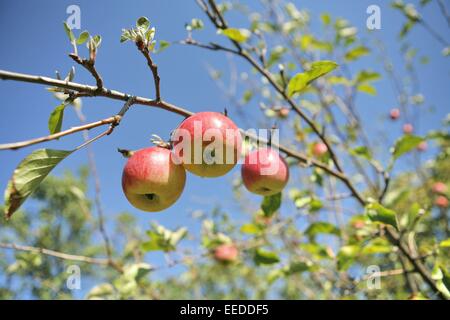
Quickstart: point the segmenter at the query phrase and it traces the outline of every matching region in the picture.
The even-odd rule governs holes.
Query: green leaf
[[[281,199],[282,197],[281,192],[271,196],[265,196],[261,205],[261,208],[265,216],[268,217],[272,216],[280,207],[281,205]]]
[[[359,146],[352,149],[350,149],[349,152],[352,155],[360,157],[368,160],[372,160],[372,156],[370,150],[365,146]]]
[[[228,38],[237,42],[245,42],[250,38],[251,34],[250,30],[244,29],[229,28],[221,30],[218,32],[220,33],[228,37]]]
[[[254,224],[250,223],[249,223],[241,226],[240,230],[242,233],[251,234],[256,234],[260,232],[261,231],[260,227]]]
[[[122,32],[120,39],[121,44],[122,43],[133,39],[133,37],[130,30],[126,29],[123,29]]]
[[[5,214],[7,218],[10,218],[11,216],[33,192],[56,165],[74,151],[55,150],[49,149],[40,149],[33,152],[24,159],[21,162],[15,170],[12,177],[8,183],[4,196],[5,200]]]
[[[374,95],[378,94],[377,93],[376,88],[371,85],[367,84],[361,84],[357,86],[357,90],[363,92],[367,94]]]
[[[384,207],[378,203],[374,202],[370,203],[366,206],[366,213],[370,220],[374,222],[379,222],[390,225],[397,229],[398,228],[397,221],[396,213],[392,210],[388,209]]]
[[[370,53],[370,51],[367,47],[363,46],[357,46],[346,53],[344,58],[346,59],[344,60],[351,61],[356,60],[361,57]]]
[[[421,142],[425,141],[425,139],[421,137],[412,135],[405,135],[396,141],[396,142],[394,147],[392,151],[392,156],[394,160],[396,160],[403,155],[411,151],[417,147]]]
[[[363,70],[363,71],[358,72],[354,81],[357,84],[361,84],[374,81],[379,80],[381,77],[379,73],[367,70]]]
[[[159,47],[157,51],[158,53],[161,52],[166,49],[170,46],[170,43],[169,42],[164,40],[160,40],[159,43]]]
[[[64,115],[64,111],[66,104],[62,103],[55,108],[50,115],[48,122],[48,126],[50,134],[52,134],[60,132],[61,130]]]
[[[158,225],[153,225],[153,229],[146,232],[150,240],[145,242],[141,245],[143,251],[157,251],[161,250],[165,252],[173,251],[176,249],[176,245],[187,235],[187,228],[180,228],[175,231],[168,230],[162,226]]]
[[[64,27],[66,33],[69,38],[70,42],[74,42],[75,41],[75,37],[72,31],[66,22],[63,23]]]
[[[95,35],[93,38],[94,44],[95,42],[95,47],[98,48],[100,46],[102,39],[100,35]]]
[[[76,42],[79,46],[80,45],[86,42],[86,41],[89,37],[89,32],[87,31],[83,31],[79,36]]]
[[[254,257],[254,262],[258,265],[267,265],[274,264],[280,262],[280,259],[276,253],[274,252],[267,251],[259,248],[255,250]]]
[[[367,255],[378,254],[384,254],[391,253],[392,251],[392,246],[386,239],[378,238],[371,241],[361,249],[361,254]]]
[[[146,17],[142,16],[137,20],[136,25],[137,27],[145,31],[150,27],[150,23],[148,19]]]
[[[288,86],[288,95],[290,96],[305,89],[311,82],[320,77],[330,72],[336,68],[338,64],[332,61],[328,61],[317,61],[312,63],[310,70],[305,72],[296,74],[295,76],[290,79]]]
[[[323,233],[328,234],[332,234],[338,236],[340,235],[340,230],[334,225],[330,223],[326,222],[315,222],[310,225],[305,232],[305,234],[309,236],[307,237],[313,238],[318,234]]]

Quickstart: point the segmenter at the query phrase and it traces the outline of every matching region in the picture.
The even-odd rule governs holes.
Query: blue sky
[[[206,28],[197,35],[200,40],[224,41],[223,37],[216,35],[194,1],[52,1],[0,1],[0,8],[0,69],[39,75],[53,76],[56,69],[65,74],[74,63],[67,56],[71,49],[61,23],[67,18],[66,9],[71,3],[81,7],[81,28],[103,37],[96,64],[107,88],[147,97],[153,97],[152,78],[143,58],[131,43],[119,44],[121,28],[133,27],[138,16],[146,15],[156,30],[156,39],[171,41],[184,39],[186,35],[184,24],[195,17],[203,18]],[[197,236],[200,224],[188,215],[192,210],[201,209],[207,211],[218,204],[230,212],[237,221],[246,221],[248,217],[240,212],[239,207],[233,202],[231,180],[239,171],[238,166],[227,176],[215,179],[203,179],[189,174],[184,194],[174,206],[159,214],[142,213],[130,206],[123,195],[120,183],[124,159],[117,153],[116,148],[138,149],[150,145],[151,133],[167,137],[183,118],[169,112],[135,105],[127,114],[122,123],[111,136],[102,139],[93,145],[102,185],[102,198],[107,216],[126,210],[139,217],[139,222],[145,228],[152,219],[170,228],[187,224]],[[163,99],[192,111],[222,111],[229,103],[208,75],[206,64],[227,72],[228,66],[225,54],[176,45],[155,56],[161,76],[161,88]],[[0,143],[18,141],[47,134],[48,116],[58,102],[43,86],[2,80],[0,84],[1,109],[0,126]],[[419,135],[437,127],[449,110],[450,93],[448,89],[449,61],[441,56],[442,46],[417,26],[408,39],[421,48],[419,55],[428,55],[431,63],[419,66],[421,89],[427,100],[424,108],[434,105],[434,112],[421,112]],[[399,45],[397,34],[404,20],[402,16],[388,7],[389,1],[344,0],[340,1],[310,0],[295,2],[299,8],[306,8],[311,12],[312,20],[317,22],[320,12],[327,11],[334,17],[344,17],[357,27],[368,41],[372,39],[365,29],[367,5],[376,4],[382,8],[382,28],[373,34],[384,41],[395,68],[404,69],[398,51]],[[376,97],[360,95],[356,101],[364,122],[374,136],[382,131],[391,142],[401,135],[401,126],[384,122],[388,110],[397,104],[389,81],[383,80],[375,84],[379,93]],[[121,110],[121,102],[101,98],[83,99],[84,111],[88,119],[92,121],[108,117]],[[15,151],[0,151],[0,189],[4,189],[15,167],[21,159],[37,147],[30,147]],[[82,150],[70,156],[55,169],[56,174],[68,169],[74,170],[87,162],[86,151]],[[425,10],[425,16],[442,34],[448,34],[448,29],[434,3]],[[82,135],[78,134],[39,146],[60,149],[70,149],[82,142]],[[381,67],[374,57],[368,57],[355,64],[355,70],[369,66],[377,71]],[[77,66],[76,82],[95,84],[88,73]],[[75,114],[69,109],[64,120],[64,128],[79,124]],[[249,27],[243,16],[234,15],[229,18],[233,27]],[[257,115],[258,101],[247,105],[250,115]],[[239,71],[249,71],[248,65],[235,58]],[[254,8],[260,8],[260,1],[245,1]],[[238,125],[242,125],[233,110],[229,108]],[[84,45],[80,55],[87,54]],[[293,208],[282,208],[286,213]],[[258,197],[249,196],[258,201]]]

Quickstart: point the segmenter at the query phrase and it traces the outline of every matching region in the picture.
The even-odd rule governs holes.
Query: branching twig
[[[139,50],[144,56],[151,71],[153,76],[155,89],[155,97],[156,102],[160,102],[161,100],[160,85],[160,77],[158,73],[158,68],[156,64],[153,61],[150,55],[148,48],[142,45],[138,42],[136,44]]]
[[[69,58],[70,57],[76,62],[82,66],[90,72],[95,79],[98,90],[101,90],[103,87],[103,81],[101,77],[97,71],[95,67],[95,61],[90,59],[83,59],[78,56],[79,55],[73,54],[69,54]]]

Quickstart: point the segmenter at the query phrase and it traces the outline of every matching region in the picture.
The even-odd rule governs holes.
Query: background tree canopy
[[[179,2],[177,10],[164,1],[112,4],[104,8],[99,3],[81,2],[81,30],[66,25],[68,3],[18,4],[11,2],[0,3],[0,33],[6,44],[0,53],[2,68],[0,85],[4,114],[0,120],[1,141],[24,141],[0,146],[1,167],[0,180],[5,190],[4,219],[0,219],[0,299],[450,299],[450,232],[448,211],[450,192],[450,145],[448,103],[450,5],[444,1],[386,1],[369,11],[370,1],[348,1],[339,4],[326,1],[208,1]],[[225,108],[241,129],[279,127],[281,151],[290,166],[291,178],[283,193],[268,197],[251,195],[242,184],[239,165],[227,176],[213,180],[190,175],[183,195],[175,205],[161,213],[142,213],[128,204],[121,191],[120,178],[125,161],[116,148],[135,150],[149,145],[152,133],[165,137],[191,112],[221,111]],[[227,262],[217,252],[225,244],[238,250]],[[380,29],[368,30],[367,21],[380,9]],[[80,271],[81,289],[71,289],[74,266]],[[245,139],[245,152],[257,145],[253,138]],[[41,135],[42,140],[26,140]],[[44,142],[44,147],[32,144]]]

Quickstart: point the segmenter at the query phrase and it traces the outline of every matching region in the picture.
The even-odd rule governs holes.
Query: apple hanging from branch
[[[242,140],[240,132],[238,128],[231,119],[221,113],[215,112],[201,112],[195,114],[184,120],[176,130],[172,134],[172,140],[174,147],[174,152],[183,162],[185,169],[194,174],[203,177],[217,177],[222,176],[229,172],[237,163],[241,150]]]
[[[248,191],[259,195],[268,196],[276,194],[283,190],[287,183],[289,178],[289,169],[287,164],[283,158],[279,154],[279,153],[270,147],[263,147],[249,152],[245,158],[241,171],[243,182]]]
[[[156,146],[135,151],[128,160],[124,168],[122,178],[122,187],[125,195],[129,202],[135,207],[141,210],[149,212],[156,212],[164,210],[174,204],[180,196],[185,186],[186,176],[185,170],[181,164],[175,158],[176,156],[168,149],[160,146]]]

